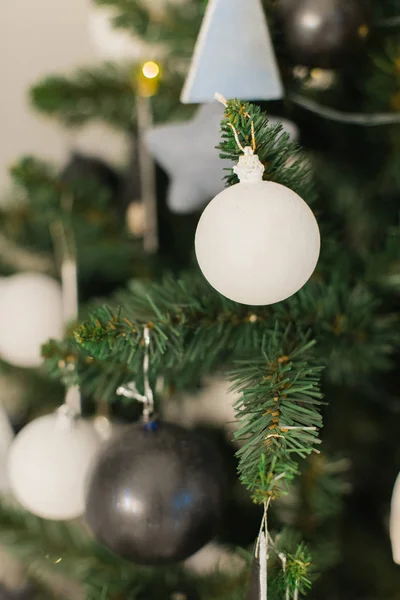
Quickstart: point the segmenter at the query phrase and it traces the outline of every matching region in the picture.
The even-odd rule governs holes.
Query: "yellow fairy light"
[[[368,25],[364,24],[358,28],[358,33],[359,37],[363,39],[367,37],[369,34],[369,29]]]
[[[142,68],[142,72],[144,76],[148,79],[152,79],[156,78],[159,74],[160,72],[160,68],[158,64],[153,61],[148,61],[143,64]]]
[[[154,96],[157,92],[161,76],[161,69],[160,65],[153,61],[146,61],[138,68],[132,70],[131,79],[134,89],[138,91],[139,95],[143,97],[149,97]]]
[[[311,71],[311,76],[312,78],[317,80],[324,76],[324,70],[320,68],[313,68]]]

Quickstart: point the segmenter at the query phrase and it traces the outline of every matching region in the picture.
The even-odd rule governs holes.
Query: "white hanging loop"
[[[259,567],[259,583],[260,595],[259,600],[267,600],[268,584],[268,542],[269,538],[267,517],[269,505],[271,501],[271,497],[269,497],[267,502],[264,503],[264,512],[256,544],[255,553],[255,558],[258,559]]]
[[[121,386],[117,390],[117,395],[124,396],[124,397],[131,398],[143,403],[143,418],[145,422],[149,421],[154,411],[154,396],[150,385],[149,378],[150,352],[150,329],[146,326],[144,329],[144,340],[145,348],[143,364],[144,390],[144,395],[140,394],[134,381]]]
[[[238,132],[233,124],[228,122],[227,124],[233,131],[236,143],[239,149],[243,152],[243,156],[240,156],[237,164],[233,168],[234,173],[239,177],[240,182],[253,182],[262,181],[265,168],[259,158],[255,153],[256,149],[255,130],[253,121],[251,121],[252,147],[248,146],[243,147],[240,141]],[[217,100],[226,107],[228,106],[227,101],[221,93],[215,93],[215,99]],[[245,116],[251,119],[251,116],[246,111]]]
[[[145,410],[147,410],[150,415],[154,410],[154,399],[153,392],[150,385],[149,378],[150,349],[150,331],[149,327],[144,327],[144,335],[145,349],[143,366],[144,384],[145,395],[147,399]]]
[[[79,385],[75,385],[68,388],[66,392],[65,401],[65,406],[68,408],[69,412],[76,416],[81,415],[81,397]]]
[[[61,267],[62,293],[62,298],[63,320],[65,326],[78,319],[78,296],[77,263],[75,259],[71,258],[63,260]]]
[[[260,535],[259,557],[260,571],[260,600],[267,600],[267,562],[268,558],[267,553],[267,541],[268,539],[266,535],[263,530]]]
[[[61,269],[63,317],[65,327],[71,323],[78,320],[78,287],[77,264],[75,258],[67,258],[62,262]],[[76,415],[81,414],[81,397],[79,385],[75,385],[68,388],[66,392],[65,403],[69,410]],[[74,364],[70,365],[74,370]]]
[[[272,498],[270,496],[264,506],[264,512],[260,528],[259,535],[257,539],[255,551],[255,558],[258,559],[259,567],[259,587],[260,593],[259,600],[267,600],[268,584],[268,548],[270,546],[281,562],[283,573],[286,573],[287,563],[287,556],[278,549],[271,535],[268,530],[268,508]],[[285,600],[290,600],[290,589],[287,585],[285,592]],[[298,600],[299,592],[297,585],[294,593],[293,600]],[[283,473],[274,478],[274,482],[285,476],[287,474]]]
[[[62,306],[63,322],[65,330],[72,322],[78,321],[78,279],[76,253],[76,246],[73,232],[71,228],[67,229],[61,220],[56,222],[52,225],[50,230],[52,235],[56,258],[61,276]],[[81,398],[79,386],[73,385],[66,390],[65,403],[60,412],[74,417],[81,414]],[[61,205],[65,212],[71,214],[73,206],[73,198],[69,195],[65,195],[61,200]],[[74,370],[74,366],[71,362],[66,369],[70,370]]]

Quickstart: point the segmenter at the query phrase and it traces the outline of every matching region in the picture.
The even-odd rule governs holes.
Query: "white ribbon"
[[[260,535],[259,542],[259,562],[260,570],[259,568],[260,586],[260,600],[267,600],[267,562],[268,558],[267,551],[267,536],[263,530]]]

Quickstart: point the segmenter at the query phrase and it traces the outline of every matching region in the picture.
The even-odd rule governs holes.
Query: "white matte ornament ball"
[[[241,179],[240,183],[226,189],[215,197],[203,212],[196,231],[195,246],[198,263],[205,277],[216,290],[228,298],[240,303],[252,305],[270,305],[286,299],[301,289],[311,276],[316,266],[320,250],[320,237],[318,225],[312,211],[299,195],[283,185],[262,180],[263,166],[250,148],[245,148],[245,154],[234,169]]]
[[[51,277],[38,273],[22,273],[5,278],[2,282],[0,289],[0,355],[3,360],[16,366],[27,368],[39,367],[42,363],[41,352],[41,345],[50,338],[61,338],[63,330],[62,319],[62,301],[60,285]]]
[[[74,418],[60,411],[41,417],[31,422],[17,435],[12,444],[9,453],[8,470],[11,487],[17,499],[25,509],[42,518],[56,520],[71,520],[83,514],[85,505],[85,489],[87,476],[94,458],[102,442],[91,424],[79,418]]]

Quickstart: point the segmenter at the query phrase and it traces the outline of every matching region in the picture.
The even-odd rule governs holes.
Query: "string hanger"
[[[264,504],[264,511],[259,533],[256,543],[255,552],[255,557],[259,564],[259,580],[260,596],[259,600],[267,600],[268,586],[268,545],[269,539],[268,524],[267,520],[268,516],[268,510],[271,499],[270,496]]]
[[[256,147],[255,130],[254,123],[249,113],[245,111],[244,115],[247,119],[248,117],[251,121],[251,127],[252,143],[251,147],[254,154],[256,151]],[[239,149],[246,155],[245,149],[240,142],[238,133],[236,129],[232,123],[226,123],[233,131],[235,138],[236,143]],[[226,107],[229,105],[227,101],[222,94],[215,93],[215,98],[222,104]]]
[[[133,381],[121,386],[117,390],[117,395],[137,400],[143,404],[143,420],[147,423],[150,419],[154,412],[154,395],[149,380],[150,352],[150,344],[151,340],[150,335],[150,329],[147,325],[144,329],[143,336],[145,349],[144,353],[143,366],[144,390],[144,394],[140,394],[135,383]]]
[[[280,561],[282,570],[286,574],[288,558],[285,553],[279,550],[268,529],[268,511],[271,500],[271,496],[264,504],[264,511],[258,536],[256,541],[255,552],[255,558],[258,562],[259,566],[259,600],[268,600],[268,568],[269,548],[273,551]],[[298,582],[297,581],[293,593],[293,600],[298,600],[299,594]],[[285,600],[290,600],[290,586],[287,584],[285,592]],[[284,473],[276,477],[276,480],[285,475]]]

